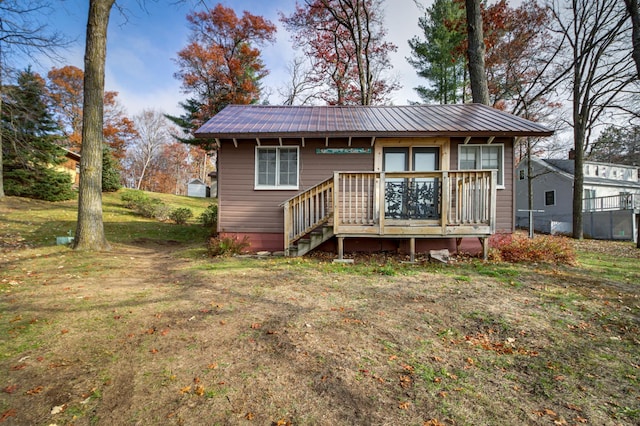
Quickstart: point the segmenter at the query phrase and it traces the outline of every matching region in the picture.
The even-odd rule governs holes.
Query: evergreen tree
[[[54,168],[65,161],[64,152],[56,143],[60,136],[60,131],[45,101],[44,93],[45,83],[41,77],[29,68],[19,74],[15,86],[6,87],[3,100],[4,106],[2,113],[3,151],[4,183],[6,194],[55,201],[73,198],[70,175]]]
[[[408,41],[413,54],[408,60],[420,76],[431,82],[431,87],[420,86],[415,88],[425,103],[436,102],[442,104],[455,103],[459,101],[464,101],[465,73],[465,54],[458,48],[467,35],[457,30],[454,24],[462,18],[464,11],[452,0],[436,0],[423,17],[419,18],[419,27],[424,31],[424,41],[417,36]]]
[[[103,147],[103,161],[102,184],[102,192],[114,192],[118,190],[122,187],[121,182],[121,175],[119,167],[119,164],[113,155],[112,150],[105,144]]]

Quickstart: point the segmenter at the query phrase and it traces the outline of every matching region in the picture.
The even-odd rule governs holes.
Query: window
[[[255,189],[298,189],[299,147],[256,147]]]
[[[524,180],[525,178],[525,170],[523,169],[522,168],[519,172],[519,180]]]
[[[545,191],[545,195],[544,193],[545,199],[545,206],[554,206],[555,204],[555,190],[550,190],[552,191]]]
[[[595,210],[596,202],[595,198],[596,196],[596,191],[593,189],[584,189],[583,195],[583,210],[586,211],[593,211]]]
[[[494,169],[498,170],[497,177],[499,187],[504,187],[503,152],[503,145],[499,144],[493,145],[459,145],[459,170],[490,169]]]

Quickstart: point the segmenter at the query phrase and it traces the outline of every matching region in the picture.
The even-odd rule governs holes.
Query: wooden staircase
[[[333,226],[326,224],[316,228],[292,244],[289,248],[289,256],[302,256],[311,251],[334,236],[333,230]]]

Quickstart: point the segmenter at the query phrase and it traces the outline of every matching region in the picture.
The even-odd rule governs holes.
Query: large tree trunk
[[[3,134],[0,128],[0,199],[5,197],[4,187],[3,174],[3,151],[2,153],[3,145]],[[0,118],[2,114],[2,87],[1,74],[0,77]],[[2,72],[2,67],[0,62],[0,75]],[[0,60],[1,62],[1,57]]]
[[[626,5],[627,10],[630,15],[631,20],[632,24],[632,38],[633,50],[632,54],[636,67],[637,73],[637,77],[640,78],[640,8],[637,0],[624,0]]]
[[[480,0],[465,0],[467,20],[468,44],[469,68],[469,73],[473,102],[489,105],[488,85],[485,68],[485,46],[483,36],[483,24],[480,5]]]
[[[584,139],[585,141],[584,129],[580,126],[576,124],[574,128],[575,154],[574,165],[574,175],[572,207],[573,215],[573,229],[572,234],[573,238],[581,240],[583,239],[583,216],[582,212],[583,204],[584,182],[584,171],[583,167],[584,159]]]
[[[108,250],[110,247],[105,237],[102,214],[102,188],[103,100],[105,73],[107,31],[110,12],[115,0],[91,0],[87,26],[85,58],[83,121],[77,229],[74,242],[74,249],[83,250]]]

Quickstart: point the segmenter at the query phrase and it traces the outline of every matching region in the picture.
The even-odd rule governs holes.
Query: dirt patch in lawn
[[[0,424],[41,424],[306,425],[360,424],[364,425],[565,424],[632,425],[640,421],[639,345],[640,309],[636,284],[614,278],[605,286],[578,267],[516,266],[467,261],[451,266],[405,265],[388,258],[359,259],[355,265],[338,265],[313,259],[210,259],[193,255],[189,260],[177,255],[183,248],[179,243],[138,240],[133,245],[115,245],[110,253],[77,253],[61,248],[12,250],[1,255],[0,331],[5,337],[0,346]]]

